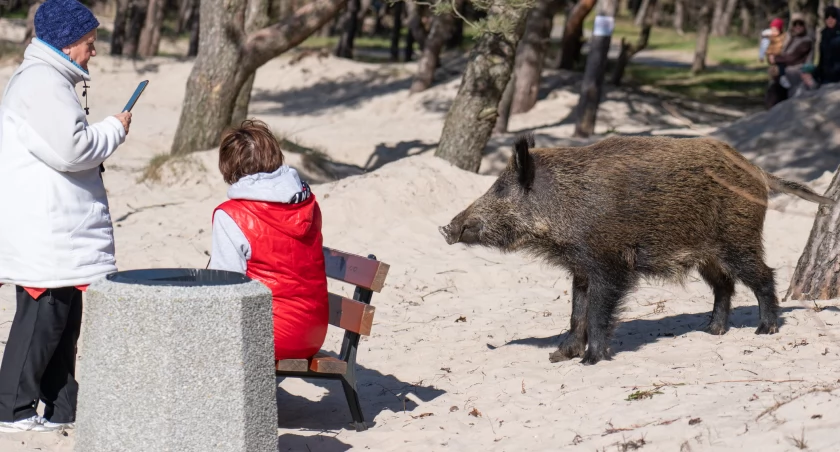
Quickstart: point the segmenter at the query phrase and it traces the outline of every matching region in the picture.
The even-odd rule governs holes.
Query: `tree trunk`
[[[341,36],[335,51],[335,56],[342,58],[353,59],[354,41],[357,33],[359,21],[358,18],[361,7],[361,0],[347,0],[348,7],[343,15],[340,26]]]
[[[642,27],[637,41],[634,45],[621,38],[621,49],[612,77],[611,81],[613,85],[618,86],[621,84],[626,68],[632,57],[647,46],[650,34],[654,21],[654,12],[657,6],[657,0],[645,0],[648,4],[646,14],[643,18]]]
[[[504,90],[497,109],[498,113],[498,117],[494,126],[493,134],[502,134],[507,133],[512,104],[514,97],[514,92],[517,74],[514,69]]]
[[[347,0],[314,0],[306,3],[287,19],[249,34],[245,30],[246,0],[202,0],[199,25],[202,29],[199,52],[188,80],[182,109],[171,151],[172,155],[183,155],[194,151],[212,148],[218,144],[221,132],[230,125],[237,99],[243,87],[256,70],[267,62],[299,44],[335,17],[344,6]]]
[[[137,52],[141,58],[149,58],[155,56],[158,50],[160,41],[160,31],[164,16],[164,0],[149,0],[148,4],[148,8],[145,19],[145,23],[140,35]]]
[[[195,57],[198,55],[200,39],[200,0],[192,0],[193,4],[192,15],[190,21],[190,37],[188,53],[188,57]]]
[[[576,111],[576,121],[574,137],[589,137],[594,131],[597,118],[597,112],[603,90],[603,85],[608,59],[608,55],[613,27],[610,22],[614,20],[615,13],[617,9],[617,0],[599,0],[599,9],[595,29],[592,36],[578,103]],[[600,30],[597,23],[600,17],[607,25]]]
[[[712,19],[711,30],[712,35],[717,36],[722,36],[717,34],[721,22],[724,14],[726,0],[712,0],[714,4]]]
[[[192,14],[193,0],[179,0],[178,9],[178,19],[176,29],[177,34],[184,33],[189,27],[190,23],[189,21]]]
[[[130,4],[130,0],[117,0],[117,4],[113,28],[111,40],[111,47],[110,54],[114,56],[122,55],[126,36],[126,27],[128,19]]]
[[[269,19],[269,0],[247,0],[247,5],[245,23],[245,33],[248,35],[257,31],[268,25]],[[234,109],[230,123],[234,125],[239,124],[247,118],[249,104],[256,72],[255,70],[248,78],[243,86],[240,90],[234,105]]]
[[[685,4],[685,0],[674,0],[674,9],[673,24],[674,28],[679,35],[684,35]]]
[[[714,36],[724,36],[728,35],[729,31],[738,1],[739,0],[727,0],[719,18],[714,22],[713,26]]]
[[[712,24],[712,14],[713,6],[711,3],[712,0],[703,0],[701,6],[698,17],[699,21],[693,63],[691,69],[691,73],[695,75],[705,70],[709,38]]]
[[[650,0],[643,0],[635,17],[634,26],[638,27],[642,27],[649,10],[655,8],[650,5]]]
[[[132,0],[130,10],[130,15],[126,37],[123,49],[123,55],[134,58],[138,55],[139,43],[139,38],[145,23],[146,13],[148,9],[148,0]]]
[[[740,35],[744,37],[750,37],[752,34],[752,29],[751,20],[752,16],[750,13],[746,0],[742,0],[740,8]]]
[[[515,61],[515,85],[512,96],[511,114],[524,113],[533,108],[537,101],[541,78],[541,74],[553,24],[553,19],[559,4],[559,0],[538,0],[533,8],[529,11],[523,35],[518,44]]]
[[[390,48],[390,59],[393,63],[399,61],[400,38],[402,29],[402,17],[404,9],[404,5],[403,1],[398,1],[392,5],[392,15],[393,21],[390,39],[391,39]]]
[[[493,3],[488,12],[489,19],[498,18],[514,25],[512,33],[485,33],[480,36],[470,53],[469,61],[465,70],[459,90],[447,114],[436,156],[444,159],[464,170],[475,172],[479,171],[483,151],[490,137],[498,115],[497,111],[503,93],[511,76],[517,44],[523,31],[527,10],[513,7],[503,2]]]
[[[418,64],[417,72],[410,88],[410,93],[417,93],[426,90],[432,85],[434,77],[434,73],[439,64],[440,53],[451,33],[454,26],[455,19],[453,15],[449,13],[438,14],[433,17],[428,36]]]
[[[23,47],[27,46],[35,35],[34,22],[35,14],[38,8],[44,1],[35,1],[29,8],[27,13],[25,34],[22,43]]]
[[[579,0],[571,9],[564,26],[562,41],[561,56],[559,64],[559,68],[569,70],[573,69],[575,63],[579,58],[581,53],[583,30],[583,24],[586,18],[595,6],[596,0]]]
[[[427,35],[426,31],[422,23],[422,18],[424,9],[419,5],[413,1],[407,0],[403,0],[406,1],[407,13],[407,26],[409,30],[410,39],[407,40],[406,47],[405,61],[411,61],[413,54],[413,45],[415,42],[420,50],[424,49]]]
[[[407,62],[411,61],[413,59],[414,51],[414,44],[415,42],[413,33],[409,30],[406,36],[404,51],[404,61]]]
[[[812,227],[811,232],[803,253],[799,259],[784,299],[803,300],[826,300],[840,297],[840,242],[837,235],[837,229],[840,224],[840,203],[833,206],[820,206]],[[835,174],[824,196],[836,200],[840,199],[840,169]]]
[[[464,38],[464,21],[458,17],[456,17],[450,37],[447,42],[445,47],[448,49],[454,49],[458,48],[463,44]],[[460,6],[459,4],[459,11],[461,11]],[[465,2],[461,2],[462,5]]]

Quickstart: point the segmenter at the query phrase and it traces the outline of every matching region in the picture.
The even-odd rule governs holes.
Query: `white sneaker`
[[[790,88],[791,85],[788,79],[784,74],[783,76],[781,76],[779,80],[779,84],[784,88],[786,89]]]
[[[55,423],[45,420],[44,421],[43,425],[48,428],[55,430],[61,431],[75,428],[75,422],[61,423]]]
[[[46,432],[55,430],[55,427],[48,427],[44,425],[44,419],[37,415],[26,419],[22,419],[14,422],[0,422],[0,432],[4,432],[9,433],[30,431],[33,432]]]

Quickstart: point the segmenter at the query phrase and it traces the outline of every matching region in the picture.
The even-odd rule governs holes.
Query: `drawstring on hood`
[[[68,61],[73,64],[74,67],[82,71],[84,74],[89,76],[89,72],[82,67],[70,58],[68,55],[42,40],[36,37],[32,38],[32,42],[37,42],[42,45],[53,51],[57,54],[61,56],[64,60]],[[86,116],[89,115],[89,111],[87,93],[87,89],[91,87],[86,84],[89,78],[82,78],[83,88],[82,97],[86,98],[85,99],[85,104],[84,109]]]

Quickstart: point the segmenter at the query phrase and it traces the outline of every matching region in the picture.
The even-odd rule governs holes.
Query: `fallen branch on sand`
[[[671,383],[663,384],[643,385],[623,386],[620,388],[625,388],[636,389],[640,387],[652,387],[657,389],[668,386],[699,386],[711,384],[732,383],[752,383],[756,382],[775,383],[802,382],[806,380],[798,379],[780,380],[758,379],[744,379],[742,380],[726,380],[692,383]]]
[[[129,205],[126,206],[133,210],[118,218],[113,222],[119,223],[125,220],[132,215],[140,212],[147,209],[155,208],[159,208],[177,205],[184,204],[181,202],[176,203],[168,203],[153,205],[145,206],[137,208],[136,209]]]
[[[812,388],[807,391],[791,397],[786,400],[779,402],[768,408],[763,411],[756,418],[756,422],[762,417],[768,414],[772,413],[776,411],[783,406],[792,402],[806,395],[818,392],[830,393],[839,387],[835,385],[833,386],[826,386],[822,387]]]

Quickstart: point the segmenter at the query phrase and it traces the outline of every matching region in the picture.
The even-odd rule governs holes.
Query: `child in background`
[[[322,250],[321,211],[307,184],[299,179],[297,172],[286,165],[278,142],[268,127],[260,121],[246,120],[237,128],[226,132],[222,137],[219,156],[219,168],[226,183],[231,184],[227,194],[230,199],[215,208],[213,218],[211,260],[207,268],[239,272],[266,285],[272,291],[275,352],[276,360],[309,358],[319,351],[326,335],[329,316],[325,263]]]
[[[783,87],[788,88],[790,84],[784,74],[785,66],[781,64],[775,65],[770,61],[770,56],[775,56],[781,54],[784,46],[785,37],[784,28],[784,21],[780,18],[775,18],[770,23],[770,28],[763,30],[759,48],[759,61],[764,62],[766,59],[770,65],[770,72],[771,78],[779,77],[779,82]]]

